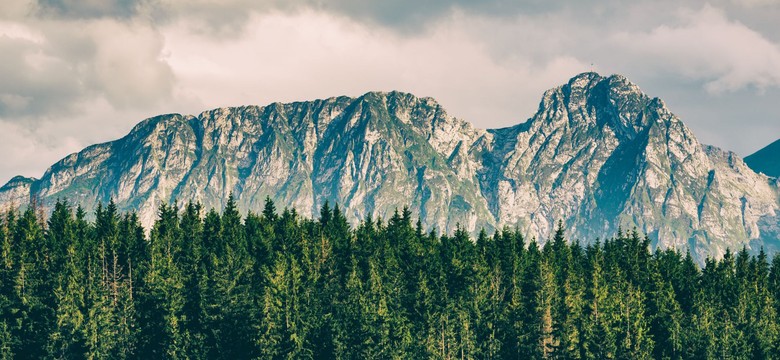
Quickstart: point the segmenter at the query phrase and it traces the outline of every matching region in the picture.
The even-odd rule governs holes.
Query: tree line
[[[719,260],[709,259],[701,270],[688,254],[670,250],[651,252],[649,240],[634,231],[618,233],[615,237],[586,244],[567,240],[560,222],[553,237],[542,245],[507,227],[489,235],[482,231],[475,240],[462,228],[449,235],[425,232],[407,208],[387,220],[368,218],[351,228],[339,207],[325,204],[318,219],[308,219],[287,208],[279,213],[269,199],[262,212],[241,216],[231,195],[223,212],[206,211],[198,204],[162,206],[148,236],[135,213],[120,213],[113,202],[99,206],[90,221],[84,211],[59,200],[47,220],[32,207],[22,212],[10,210],[0,215],[0,358],[63,359],[185,358],[192,359],[391,359],[780,359],[780,256],[770,261],[764,252],[752,257],[745,249],[733,254],[730,250]]]

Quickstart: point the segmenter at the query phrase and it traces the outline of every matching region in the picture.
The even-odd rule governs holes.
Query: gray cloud
[[[519,13],[534,14],[547,12],[574,6],[589,8],[575,1],[567,2],[553,2],[542,0],[485,0],[481,1],[461,0],[430,0],[426,1],[408,0],[385,1],[381,0],[222,0],[218,1],[202,0],[197,1],[183,0],[37,0],[38,14],[79,19],[102,17],[128,18],[138,15],[152,16],[160,19],[198,16],[210,22],[237,23],[247,19],[248,10],[264,12],[275,11],[290,11],[305,8],[345,15],[359,21],[373,22],[393,27],[415,27],[435,20],[450,13],[454,9],[461,9],[473,13],[494,16],[513,16]]]
[[[0,27],[0,63],[0,76],[4,81],[0,82],[0,117],[7,119],[28,119],[57,113],[61,115],[68,114],[84,102],[97,97],[103,98],[117,108],[142,107],[152,105],[170,98],[174,79],[170,67],[160,58],[163,42],[161,35],[155,30],[143,24],[105,20],[91,20],[78,22],[46,21],[36,21],[34,26],[22,25]]]
[[[144,1],[138,0],[38,0],[39,12],[43,15],[74,18],[80,19],[106,17],[127,18],[134,16]]]
[[[731,91],[746,87],[754,87],[762,91],[769,87],[780,86],[780,47],[768,40],[758,33],[740,23],[728,20],[722,11],[707,6],[699,11],[683,14],[684,23],[680,25],[661,25],[648,32],[638,33],[618,33],[614,37],[620,47],[626,49],[665,67],[674,64],[673,69],[685,76],[706,80],[705,88],[709,91],[716,92]]]
[[[547,13],[578,5],[580,2],[559,2],[540,0],[523,0],[519,1],[507,0],[493,0],[481,1],[459,0],[454,1],[438,0],[422,1],[412,0],[378,1],[338,0],[336,1],[319,1],[313,2],[318,9],[343,14],[359,21],[369,21],[392,27],[397,27],[404,31],[412,31],[447,16],[452,12],[458,10],[474,14],[495,17],[513,17],[519,14],[531,15]]]
[[[52,56],[41,49],[44,39],[2,36],[0,42],[0,76],[3,80],[0,84],[0,117],[24,117],[28,115],[42,115],[58,109],[68,108],[67,104],[72,102],[84,91],[79,79],[73,76],[72,67],[65,61],[58,57]]]

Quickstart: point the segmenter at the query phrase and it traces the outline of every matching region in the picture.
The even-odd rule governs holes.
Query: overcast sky
[[[709,2],[669,0],[607,1],[528,1],[352,0],[268,1],[244,0],[0,0],[0,184],[17,174],[38,177],[55,161],[90,144],[112,140],[124,135],[140,120],[160,113],[196,113],[216,107],[316,99],[340,95],[358,96],[371,90],[399,90],[436,98],[451,114],[483,128],[510,126],[524,121],[534,113],[543,91],[559,85],[580,72],[593,70],[606,75],[620,72],[650,95],[660,97],[695,133],[700,141],[747,155],[780,137],[780,0],[726,0]]]

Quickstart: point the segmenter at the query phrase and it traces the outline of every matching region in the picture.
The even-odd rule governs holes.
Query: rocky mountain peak
[[[779,250],[780,194],[776,180],[754,173],[735,155],[700,144],[691,131],[659,99],[649,97],[622,75],[604,76],[591,72],[577,75],[564,84],[544,92],[538,111],[526,122],[509,128],[486,131],[452,116],[434,99],[401,92],[370,92],[356,98],[342,96],[319,100],[212,109],[195,116],[168,114],[144,120],[122,139],[89,147],[54,164],[40,180],[17,177],[0,189],[0,206],[22,205],[37,196],[49,207],[58,197],[92,210],[99,202],[115,201],[120,210],[137,211],[144,225],[151,224],[161,202],[198,200],[207,208],[221,208],[230,193],[235,194],[240,209],[258,211],[268,196],[281,207],[291,207],[308,216],[316,216],[323,202],[338,203],[350,220],[357,221],[367,216],[389,218],[397,207],[408,205],[426,228],[450,232],[460,226],[470,231],[493,230],[505,226],[518,227],[528,236],[545,242],[560,219],[573,231],[569,236],[586,242],[613,235],[619,225],[649,234],[655,248],[690,248],[698,260],[722,254],[727,247],[764,247],[769,251]]]
[[[583,93],[588,91],[592,88],[599,83],[604,80],[604,77],[594,72],[584,72],[573,77],[562,87],[567,87],[571,93]]]
[[[21,176],[15,176],[13,178],[0,188],[0,204],[6,205],[4,207],[13,206],[23,206],[31,200],[32,187],[38,179]]]
[[[651,124],[655,113],[664,112],[665,106],[660,100],[652,99],[642,92],[640,88],[621,75],[614,75],[607,77],[603,77],[593,72],[586,72],[578,75],[570,79],[566,84],[546,91],[541,101],[535,118],[544,119],[548,121],[563,120],[570,122],[574,127],[585,128],[592,126],[610,126],[619,136],[632,137],[646,128]]]
[[[30,177],[26,177],[18,175],[16,176],[15,176],[6,183],[3,187],[3,188],[8,187],[13,187],[28,184],[34,183],[37,179]]]

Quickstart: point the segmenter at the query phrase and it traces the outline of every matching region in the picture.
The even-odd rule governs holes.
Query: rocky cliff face
[[[708,255],[719,256],[729,247],[751,246],[756,249],[762,245],[772,249],[777,247],[777,232],[769,224],[778,224],[778,187],[775,181],[750,170],[738,156],[699,143],[692,132],[657,99],[650,98],[624,77],[617,75],[606,78],[588,72],[571,79],[568,84],[546,91],[536,115],[523,125],[491,131],[495,136],[488,155],[492,158],[483,169],[482,187],[499,224],[518,224],[528,232],[544,238],[548,237],[556,219],[563,219],[583,241],[614,234],[619,226],[629,229],[634,226],[648,235],[658,248],[689,248],[700,260]]]
[[[24,206],[30,202],[32,193],[31,186],[35,183],[36,179],[32,178],[28,178],[20,176],[17,176],[13,178],[6,184],[0,188],[0,203],[4,209],[11,207],[17,207]]]
[[[14,180],[0,191],[3,206],[24,204],[23,200],[35,196],[50,206],[58,197],[92,210],[98,203],[113,199],[120,209],[137,211],[145,225],[151,223],[161,202],[197,200],[209,207],[221,208],[229,193],[236,195],[243,210],[260,210],[267,195],[278,204],[293,207],[307,216],[315,216],[326,200],[340,204],[351,219],[361,219],[368,215],[390,217],[397,206],[413,205],[427,227],[451,230],[459,223],[471,229],[494,227],[495,223],[480,192],[475,171],[481,164],[468,153],[468,143],[488,134],[448,115],[434,100],[395,93],[369,93],[357,99],[342,97],[309,102],[211,110],[196,116],[164,115],[142,121],[123,139],[89,147],[78,153],[69,155],[49,168],[40,180]]]
[[[777,180],[752,172],[737,155],[700,144],[690,130],[657,99],[651,99],[621,75],[606,77],[586,72],[545,93],[535,116],[515,127],[485,131],[450,116],[432,99],[401,93],[368,93],[358,98],[339,97],[309,102],[217,109],[194,116],[166,115],[144,120],[122,139],[89,147],[54,164],[40,180],[16,178],[0,189],[0,206],[21,205],[35,196],[49,206],[60,197],[90,209],[113,198],[120,209],[137,211],[145,225],[151,223],[161,202],[198,200],[208,207],[221,208],[230,191],[236,195],[243,210],[260,210],[265,197],[314,217],[326,200],[341,205],[350,219],[391,216],[396,207],[409,205],[427,227],[451,232],[458,224],[472,231],[515,225],[543,242],[550,236],[555,222],[562,219],[573,231],[570,235],[586,241],[613,235],[620,225],[647,233],[657,248],[690,248],[697,258],[721,255],[727,247],[767,247],[771,252],[778,247],[780,201]]]

